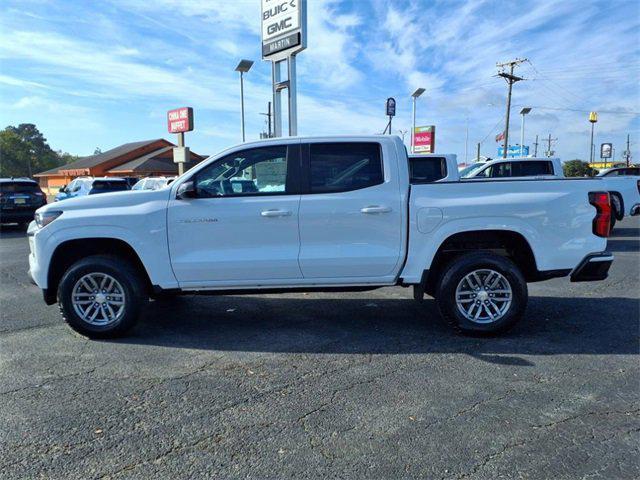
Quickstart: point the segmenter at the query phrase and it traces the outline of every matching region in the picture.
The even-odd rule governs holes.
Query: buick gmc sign
[[[263,58],[267,58],[277,53],[282,57],[305,49],[306,11],[306,0],[262,0],[261,22]]]

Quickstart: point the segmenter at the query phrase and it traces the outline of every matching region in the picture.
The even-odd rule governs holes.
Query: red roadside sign
[[[182,107],[180,108],[168,111],[167,115],[168,129],[169,133],[180,133],[194,130],[193,113],[193,107]]]
[[[434,153],[435,147],[435,126],[424,126],[420,127],[415,127],[414,134],[414,153]]]

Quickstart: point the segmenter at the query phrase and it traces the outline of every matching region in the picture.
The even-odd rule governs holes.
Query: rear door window
[[[382,184],[384,180],[382,161],[379,143],[358,142],[348,143],[313,143],[309,145],[309,193],[332,193],[356,190]]]
[[[521,162],[517,162],[513,164],[513,176],[530,176],[549,175],[553,175],[553,167],[551,162],[547,161],[525,161]]]
[[[415,184],[428,183],[443,179],[447,176],[447,168],[446,159],[443,157],[426,157],[422,158],[416,157],[409,157],[410,179],[410,183]]]

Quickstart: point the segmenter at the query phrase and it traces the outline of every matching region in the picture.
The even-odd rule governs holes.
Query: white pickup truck
[[[572,281],[604,280],[614,257],[606,251],[610,210],[609,195],[601,190],[601,180],[588,179],[536,181],[527,180],[428,183],[410,169],[405,146],[396,136],[273,139],[236,146],[199,164],[161,190],[111,193],[68,200],[39,208],[29,230],[31,277],[43,291],[46,304],[59,303],[62,315],[72,328],[91,338],[118,337],[133,326],[150,297],[189,293],[246,294],[304,291],[357,291],[397,285],[414,288],[414,297],[420,301],[425,293],[434,296],[442,316],[460,332],[487,333],[505,331],[523,316],[527,302],[527,283],[569,275]]]
[[[542,179],[555,177],[565,178],[560,158],[526,158],[516,158],[498,159],[485,162],[462,177],[462,180],[493,179],[497,180],[506,178],[523,177]],[[615,226],[616,220],[621,220],[626,216],[640,214],[640,176],[632,175],[618,175],[598,177],[603,179],[604,189],[610,193],[612,206],[611,229]]]

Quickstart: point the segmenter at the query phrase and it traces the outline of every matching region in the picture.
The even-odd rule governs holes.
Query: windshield
[[[459,171],[459,173],[460,177],[464,178],[469,176],[485,165],[485,163],[481,162],[479,162],[466,167],[463,169]]]
[[[0,183],[0,192],[4,193],[15,192],[25,193],[30,192],[36,192],[40,191],[39,187],[37,184],[30,182],[17,182],[13,183]]]
[[[128,184],[124,181],[94,181],[92,187],[92,191],[115,191],[128,190]]]

